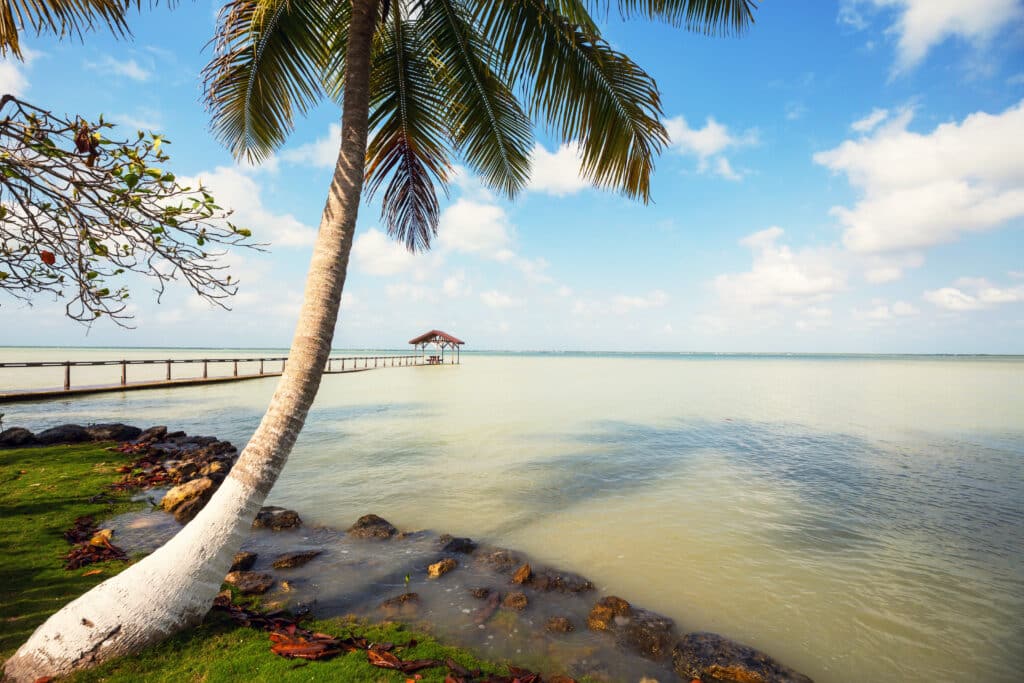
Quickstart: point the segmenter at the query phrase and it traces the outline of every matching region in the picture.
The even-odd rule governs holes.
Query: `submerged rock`
[[[371,539],[389,539],[398,533],[396,528],[384,519],[374,514],[368,514],[361,517],[347,530],[347,534],[356,538]]]
[[[429,578],[437,578],[455,569],[458,565],[456,560],[450,558],[446,558],[428,566],[427,571]]]
[[[616,623],[616,639],[620,645],[634,650],[646,657],[657,660],[668,658],[672,652],[675,630],[673,620],[648,610],[633,608],[627,622],[622,624]]]
[[[476,588],[471,588],[469,591],[470,595],[476,599],[481,599],[479,600],[487,599],[491,593],[491,589],[486,587],[478,587]]]
[[[243,594],[247,595],[262,594],[268,591],[273,585],[275,581],[271,575],[259,572],[245,571],[235,571],[227,574],[224,580],[225,582],[234,586]]]
[[[740,683],[812,683],[810,678],[787,667],[760,651],[713,633],[691,633],[686,635],[677,643],[672,652],[673,666],[677,674],[686,679],[707,679]]]
[[[165,511],[174,512],[185,503],[197,499],[201,501],[200,509],[209,499],[216,488],[213,481],[207,478],[199,478],[174,487],[167,492],[162,500],[161,505]]]
[[[66,424],[42,431],[35,436],[36,443],[44,445],[79,443],[90,441],[91,437],[85,428],[79,425],[73,424]]]
[[[533,588],[543,592],[556,591],[567,593],[581,593],[593,590],[594,586],[591,581],[579,575],[567,572],[558,572],[551,570],[543,570],[530,577],[529,585]]]
[[[272,563],[273,567],[279,569],[295,568],[303,566],[322,553],[322,550],[312,550],[310,551],[303,551],[287,553],[278,556]]]
[[[388,599],[382,602],[379,607],[384,613],[390,617],[395,617],[399,616],[404,617],[414,616],[419,613],[420,596],[416,593],[412,592],[402,594],[398,596]]]
[[[616,617],[628,617],[632,612],[632,608],[628,602],[616,596],[608,596],[598,601],[592,609],[587,620],[588,628],[597,631],[607,631],[614,629]]]
[[[560,616],[555,616],[548,619],[545,625],[545,630],[549,632],[560,633],[574,632],[575,628],[571,620],[566,617]]]
[[[258,556],[256,553],[244,551],[240,551],[234,555],[233,562],[230,568],[231,572],[248,570],[253,567]]]
[[[120,423],[108,423],[106,424],[96,424],[86,427],[86,430],[92,440],[101,441],[129,441],[137,438],[142,432],[140,428]]]
[[[261,508],[252,524],[253,528],[266,528],[277,531],[295,528],[302,525],[302,520],[295,511],[275,506],[266,506]]]
[[[37,442],[34,435],[30,430],[20,427],[13,427],[0,432],[0,448],[6,447],[11,448],[33,445]]]
[[[521,585],[527,583],[533,575],[530,565],[527,563],[519,567],[514,574],[512,578],[512,583],[514,584]]]
[[[509,573],[515,568],[519,567],[525,563],[525,558],[521,555],[510,550],[502,548],[496,548],[475,556],[478,563],[490,568],[501,573]]]
[[[529,602],[527,596],[521,592],[512,592],[507,594],[501,603],[502,607],[519,611],[523,610],[527,607]]]
[[[443,552],[466,554],[471,554],[477,549],[478,544],[469,538],[453,537],[447,534],[445,534],[439,537],[439,542],[443,544],[442,549]]]

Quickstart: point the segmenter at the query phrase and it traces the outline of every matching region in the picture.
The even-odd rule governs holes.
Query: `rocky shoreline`
[[[262,509],[253,524],[253,531],[224,581],[244,594],[265,594],[268,606],[315,610],[317,616],[351,615],[407,621],[436,629],[464,645],[481,649],[483,655],[554,664],[573,676],[588,676],[601,680],[639,680],[734,681],[738,683],[809,683],[810,679],[761,652],[714,633],[679,633],[673,620],[613,595],[600,596],[592,582],[580,575],[537,564],[517,551],[426,531],[402,531],[375,514],[364,515],[344,532],[326,527],[305,527],[298,512],[268,505]],[[165,490],[157,510],[128,514],[110,521],[119,544],[129,552],[150,551],[164,542],[201,510],[227,475],[239,454],[233,445],[214,437],[192,436],[160,426],[144,430],[120,423],[87,426],[64,425],[36,433],[17,427],[0,432],[0,448],[110,441],[120,442],[116,449],[134,456],[134,463],[119,470],[123,477],[113,487],[155,492]]]

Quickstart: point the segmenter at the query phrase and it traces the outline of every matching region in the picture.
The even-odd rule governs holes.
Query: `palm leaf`
[[[624,18],[642,17],[667,22],[674,26],[681,26],[689,30],[712,34],[743,33],[754,21],[753,13],[757,6],[756,0],[616,0],[617,8]],[[592,6],[608,8],[609,0],[589,0]]]
[[[296,113],[304,113],[319,100],[322,94],[321,78],[326,60],[324,36],[330,34],[336,15],[329,13],[338,6],[311,0],[231,0],[222,10],[213,59],[204,70],[205,100],[210,111],[214,135],[230,148],[236,158],[245,157],[252,161],[260,161],[282,144],[293,127]]]
[[[387,28],[378,34],[379,43],[375,52],[371,76],[370,129],[373,133],[367,151],[366,190],[371,197],[387,181],[382,201],[382,218],[390,235],[400,240],[412,251],[427,250],[438,226],[439,208],[434,183],[444,186],[451,168],[447,158],[447,130],[445,101],[441,98],[432,74],[433,69],[427,58],[428,51],[418,38],[415,22],[402,19],[398,0],[394,0]]]
[[[599,37],[589,34],[549,8],[543,0],[477,0],[478,16],[485,39],[494,42],[500,53],[507,57],[510,76],[524,87],[529,96],[532,112],[543,117],[565,141],[580,139],[582,155],[582,172],[599,186],[617,188],[629,196],[649,200],[651,171],[655,157],[667,141],[667,135],[659,120],[661,113],[660,97],[654,80],[626,56],[614,50]]]
[[[9,51],[19,58],[23,57],[20,44],[20,31],[27,27],[37,33],[54,33],[62,36],[69,35],[80,37],[83,32],[94,29],[101,24],[120,37],[128,33],[125,15],[130,3],[119,0],[0,0],[0,57]]]
[[[461,3],[450,0],[433,0],[423,4],[417,23],[423,42],[431,47],[431,59],[435,66],[438,84],[449,107],[448,115],[452,138],[468,164],[488,186],[510,197],[523,188],[529,179],[530,155],[533,140],[531,123],[506,81],[499,72],[502,62],[493,46],[483,40],[472,18]]]

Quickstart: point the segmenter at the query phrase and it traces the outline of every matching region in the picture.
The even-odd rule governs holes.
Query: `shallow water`
[[[362,514],[375,511],[402,528],[433,528],[522,549],[543,561],[588,575],[599,587],[674,618],[681,630],[714,630],[761,648],[819,681],[1018,681],[1024,657],[1024,358],[814,357],[464,354],[460,367],[400,368],[326,378],[298,446],[269,502],[294,507],[309,520],[344,528]],[[99,396],[71,401],[3,406],[4,424],[38,428],[63,422],[121,420],[144,426],[158,422],[243,443],[255,427],[275,385],[270,378],[247,383]],[[68,351],[1,349],[0,360],[64,358]],[[120,358],[123,351],[94,351],[90,356]],[[165,357],[170,352],[146,350],[133,357]],[[14,382],[0,373],[0,387],[13,389]]]

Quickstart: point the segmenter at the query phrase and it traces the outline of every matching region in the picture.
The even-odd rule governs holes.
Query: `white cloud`
[[[780,227],[772,227],[745,237],[740,243],[753,251],[754,257],[751,270],[740,273],[718,275],[712,283],[723,303],[739,307],[783,306],[791,307],[824,301],[845,287],[845,276],[833,263],[832,253],[824,249],[805,249],[795,252],[787,246],[776,244],[783,231]]]
[[[139,64],[135,59],[121,60],[116,59],[109,55],[104,55],[99,62],[86,62],[85,66],[90,69],[99,72],[102,77],[107,77],[111,75],[122,76],[131,80],[142,82],[148,81],[154,72]]]
[[[896,72],[905,71],[912,68],[922,61],[931,49],[950,38],[959,38],[977,46],[986,44],[1003,28],[1019,20],[1024,14],[1020,0],[976,0],[972,3],[959,0],[848,0],[840,9],[840,22],[846,17],[849,25],[858,25],[849,17],[858,17],[862,28],[865,24],[857,11],[857,7],[869,3],[875,7],[896,10],[897,18],[889,30],[898,35],[898,52]]]
[[[876,130],[872,136],[843,142],[839,147],[813,155],[815,162],[847,177],[850,184],[861,191],[861,198],[853,208],[833,207],[832,212],[844,227],[843,243],[854,252],[877,253],[917,249],[957,240],[964,233],[994,229],[1024,214],[1024,101],[997,115],[978,111],[961,121],[939,125],[931,133],[921,134],[906,130],[913,114],[909,109]]]
[[[0,59],[0,94],[10,94],[20,98],[29,90],[29,82],[25,72],[31,68],[32,62],[41,54],[23,46],[22,50],[23,62],[11,57]]]
[[[875,107],[867,116],[852,123],[850,127],[853,130],[860,133],[868,133],[889,117],[889,110]]]
[[[531,155],[532,169],[530,180],[526,189],[560,197],[575,193],[590,186],[588,181],[580,175],[580,166],[581,158],[578,142],[564,143],[556,152],[548,152],[540,143],[536,144]]]
[[[878,324],[895,320],[901,318],[911,317],[919,314],[919,310],[910,303],[902,301],[896,301],[891,304],[877,299],[872,301],[872,308],[865,310],[855,309],[853,313],[856,318],[866,321],[871,324]]]
[[[426,286],[407,283],[397,283],[386,286],[386,292],[388,297],[392,299],[416,302],[425,301],[435,302],[437,298],[435,292]]]
[[[460,198],[442,212],[439,223],[438,244],[444,248],[459,252],[470,253],[480,253],[491,258],[500,258],[506,251],[508,256],[512,255],[508,248],[511,241],[510,228],[505,210],[496,205]]]
[[[296,164],[327,168],[333,168],[336,164],[341,142],[341,129],[339,124],[333,122],[329,127],[327,135],[313,142],[283,151],[280,156],[284,161]]]
[[[461,270],[444,279],[442,289],[444,294],[449,297],[452,297],[468,293],[469,290],[466,284],[465,272]]]
[[[390,238],[383,232],[375,228],[371,228],[357,237],[352,248],[352,256],[355,267],[364,272],[375,275],[393,275],[409,269],[413,264],[413,254],[400,244]]]
[[[204,184],[222,207],[235,210],[230,220],[240,227],[251,229],[256,242],[268,242],[275,247],[295,247],[312,245],[316,237],[316,229],[306,225],[290,214],[276,214],[262,205],[263,192],[258,182],[237,167],[219,167],[214,170],[201,172],[195,178],[181,178],[180,183],[194,188],[200,183]]]
[[[513,297],[496,290],[489,290],[491,291],[482,292],[479,296],[482,303],[491,308],[511,308],[520,307],[525,303],[522,299]]]
[[[785,119],[792,121],[797,120],[803,117],[808,111],[807,107],[801,102],[791,102],[786,104],[785,109]]]
[[[811,306],[806,308],[801,312],[801,316],[794,324],[796,328],[803,331],[807,331],[825,328],[830,326],[832,322],[832,310],[824,307],[816,306]]]
[[[703,128],[691,128],[683,116],[665,120],[665,126],[670,138],[672,148],[683,155],[692,155],[698,157],[698,171],[703,172],[712,171],[730,180],[738,180],[741,176],[735,172],[727,158],[723,155],[726,151],[750,145],[757,144],[758,138],[756,131],[751,130],[739,135],[733,133],[724,125],[719,123],[712,117],[708,117]]]
[[[120,125],[139,130],[154,131],[161,129],[163,125],[160,112],[149,108],[137,110],[134,114],[123,113],[113,114],[109,117],[111,122]]]
[[[923,298],[938,307],[953,311],[970,311],[990,308],[1003,304],[1024,302],[1024,285],[1013,287],[999,287],[984,278],[959,278],[952,286],[924,292]]]
[[[669,301],[669,297],[667,293],[661,290],[654,290],[645,295],[618,295],[611,298],[610,305],[613,312],[621,315],[638,310],[644,310],[663,307]]]

